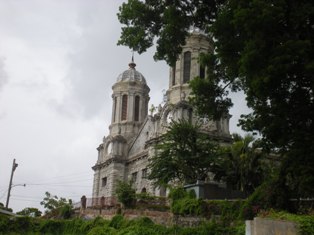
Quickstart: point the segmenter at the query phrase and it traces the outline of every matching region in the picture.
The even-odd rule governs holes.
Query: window
[[[107,177],[103,177],[105,178],[102,178],[102,187],[105,187],[107,184]]]
[[[134,113],[134,119],[135,121],[139,121],[139,112],[140,98],[139,96],[135,96],[135,105],[134,110],[135,108]]]
[[[137,172],[133,172],[135,173],[132,173],[131,180],[132,183],[136,182],[137,178]]]
[[[147,178],[147,168],[143,169],[142,170],[142,178],[145,179]]]
[[[184,53],[184,60],[183,77],[183,83],[187,83],[190,79],[190,75],[191,63],[191,52],[188,51]]]
[[[112,152],[112,142],[110,142],[107,146],[107,154],[113,153]]]
[[[205,77],[205,67],[201,66],[200,67],[200,72],[199,77],[202,79],[206,78]]]
[[[128,97],[127,95],[123,95],[122,98],[122,114],[121,119],[122,121],[127,119],[127,107]]]
[[[113,119],[115,119],[112,121],[116,122],[116,113],[117,101],[117,97],[115,97],[114,100],[114,114],[112,115],[114,115]]]
[[[176,83],[175,78],[176,70],[176,66],[175,64],[172,68],[172,85],[173,87]]]

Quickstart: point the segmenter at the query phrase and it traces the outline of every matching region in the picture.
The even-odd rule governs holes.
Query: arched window
[[[184,53],[184,60],[183,77],[183,83],[187,83],[190,79],[191,62],[191,52],[188,51]]]
[[[176,83],[175,77],[176,71],[176,66],[175,64],[172,68],[172,85],[173,87]]]
[[[117,109],[116,111],[117,103],[117,97],[115,97],[114,100],[114,115],[113,113],[114,117],[113,119],[115,119],[112,121],[116,122],[116,115]]]
[[[199,77],[202,79],[206,78],[205,77],[205,67],[204,66],[200,66],[200,70]]]
[[[134,113],[134,121],[139,121],[139,110],[140,102],[140,98],[139,96],[135,96],[135,100]]]
[[[127,107],[128,109],[127,105],[128,101],[128,97],[127,95],[123,95],[122,98],[122,112],[121,119],[122,121],[127,119]]]

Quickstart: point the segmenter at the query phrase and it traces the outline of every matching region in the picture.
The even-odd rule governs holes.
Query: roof
[[[130,63],[129,64],[129,69],[124,71],[124,72],[119,75],[117,79],[117,82],[136,81],[146,84],[146,81],[143,75],[135,69],[136,65],[133,61]]]

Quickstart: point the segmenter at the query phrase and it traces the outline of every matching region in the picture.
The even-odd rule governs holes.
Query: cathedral
[[[137,193],[144,192],[157,196],[165,196],[166,192],[164,188],[156,188],[147,178],[149,171],[148,167],[149,159],[153,156],[154,150],[154,145],[166,131],[169,124],[172,120],[185,119],[189,120],[194,123],[202,121],[202,129],[221,143],[231,143],[231,137],[229,131],[229,123],[230,115],[228,114],[218,121],[209,120],[205,118],[201,119],[194,114],[192,108],[188,102],[190,91],[188,84],[189,80],[195,77],[205,78],[206,68],[202,67],[198,62],[198,58],[201,52],[209,53],[213,51],[212,45],[209,39],[202,34],[193,32],[188,38],[174,66],[170,68],[169,79],[169,87],[165,95],[163,103],[148,113],[149,99],[149,93],[150,89],[144,77],[136,68],[136,64],[132,61],[129,65],[129,69],[120,74],[112,88],[112,111],[111,124],[109,127],[109,135],[103,138],[103,142],[98,146],[98,156],[96,164],[91,168],[94,170],[93,191],[93,198],[106,197],[114,197],[116,186],[118,181],[130,181],[135,189]]]

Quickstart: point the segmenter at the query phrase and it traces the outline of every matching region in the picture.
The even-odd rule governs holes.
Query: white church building
[[[136,64],[132,61],[129,65],[129,69],[119,75],[116,82],[112,87],[112,115],[109,135],[105,137],[97,149],[98,153],[97,162],[92,168],[94,170],[93,191],[93,198],[108,197],[114,197],[115,190],[118,181],[131,181],[137,193],[146,192],[152,195],[161,196],[165,196],[165,190],[154,186],[147,178],[149,172],[148,165],[148,160],[153,156],[154,150],[154,145],[165,132],[171,120],[176,120],[184,118],[194,122],[199,121],[188,102],[188,98],[190,90],[187,82],[195,77],[205,78],[206,69],[200,66],[198,59],[201,52],[209,52],[213,50],[210,40],[204,35],[197,33],[192,33],[186,42],[180,55],[174,66],[170,68],[169,79],[169,86],[165,96],[165,101],[156,108],[155,112],[148,113],[149,99],[149,93],[150,89],[144,77],[136,68]],[[229,124],[230,114],[218,121],[206,120],[202,119],[203,123],[202,128],[215,139],[223,143],[231,143],[231,137],[229,131]]]

